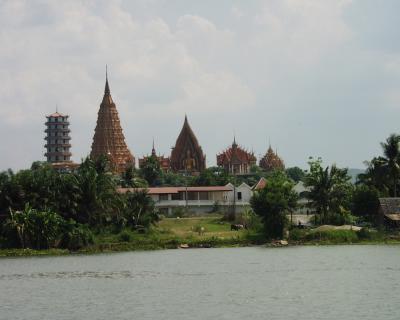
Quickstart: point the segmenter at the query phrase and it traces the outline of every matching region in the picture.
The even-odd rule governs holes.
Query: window
[[[159,196],[159,200],[162,201],[167,201],[168,199],[168,194],[160,194]]]
[[[238,192],[237,194],[237,198],[238,200],[242,200],[242,192]]]
[[[174,193],[171,198],[176,201],[177,200],[183,200],[184,198],[184,194],[182,193]]]
[[[199,193],[200,199],[201,200],[209,200],[209,196],[208,192],[201,192]]]

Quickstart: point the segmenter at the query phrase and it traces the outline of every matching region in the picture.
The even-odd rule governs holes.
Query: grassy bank
[[[194,248],[229,247],[234,247],[267,244],[266,240],[262,234],[250,230],[230,231],[230,224],[221,220],[221,216],[209,216],[205,217],[181,218],[165,218],[143,235],[128,228],[118,232],[110,230],[102,230],[95,233],[94,243],[73,253],[87,254],[143,250],[176,249],[181,247]],[[294,229],[290,231],[289,245],[322,245],[345,244],[400,244],[400,235],[366,230],[359,231],[347,230],[326,230],[322,231],[312,230]],[[0,256],[28,256],[61,255],[72,253],[67,250],[54,249],[46,250],[16,249],[4,249],[0,251]]]

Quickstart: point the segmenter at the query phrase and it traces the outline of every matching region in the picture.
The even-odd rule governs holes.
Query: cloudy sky
[[[218,1],[212,0],[62,1],[50,0],[36,1],[0,0],[0,169],[28,167],[32,161],[44,159],[44,116],[53,112],[58,104],[59,111],[70,115],[73,159],[77,161],[89,154],[99,106],[104,91],[105,65],[108,64],[111,92],[118,109],[128,146],[137,158],[150,151],[153,136],[158,152],[168,155],[182,126],[185,112],[207,156],[208,165],[215,165],[215,154],[230,145],[235,131],[238,142],[259,155],[266,152],[269,140],[288,165],[305,167],[308,156],[321,156],[326,162],[354,168],[363,168],[363,162],[380,152],[379,143],[391,133],[400,131],[400,0],[274,0]]]

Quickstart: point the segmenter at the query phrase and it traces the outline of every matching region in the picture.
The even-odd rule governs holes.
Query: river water
[[[31,320],[58,319],[153,319],[249,319],[317,319],[350,319],[377,320],[400,319],[400,246],[326,246],[320,247],[262,248],[237,248],[153,251],[83,256],[17,258],[0,258],[0,319],[27,319]]]

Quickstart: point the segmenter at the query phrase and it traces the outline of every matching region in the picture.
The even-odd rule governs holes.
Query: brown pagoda
[[[278,156],[277,152],[274,152],[270,145],[268,149],[268,150],[264,157],[260,160],[259,166],[267,172],[277,170],[281,170],[285,169],[285,166],[283,160]]]
[[[187,120],[187,116],[185,116],[184,124],[182,129],[177,139],[175,146],[172,150],[170,160],[171,169],[175,172],[180,172],[182,173],[195,175],[203,171],[206,167],[206,158],[198,141]]]
[[[127,167],[135,165],[135,159],[127,147],[115,103],[113,101],[110,92],[107,74],[104,95],[104,96],[99,109],[97,122],[93,139],[90,158],[95,159],[102,155],[104,155],[110,160],[111,166],[114,172],[121,173],[125,171]]]
[[[227,148],[227,149],[217,156],[217,165],[224,168],[228,172],[232,174],[249,174],[252,166],[256,164],[257,160],[254,154],[245,150],[236,143],[235,137],[231,147]]]

